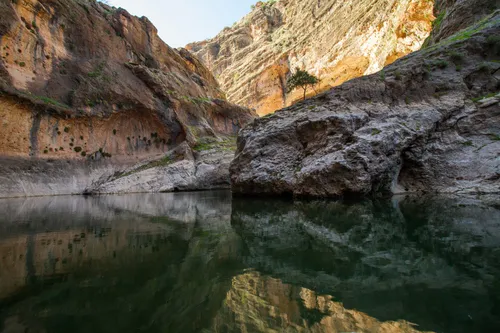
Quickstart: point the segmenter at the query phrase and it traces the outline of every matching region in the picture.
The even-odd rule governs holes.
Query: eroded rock
[[[386,194],[421,191],[465,193],[500,193],[500,106],[496,103],[476,103],[486,96],[499,93],[500,83],[496,77],[500,55],[490,36],[498,36],[500,32],[500,13],[497,11],[465,31],[461,31],[438,44],[405,57],[376,74],[353,80],[322,95],[282,110],[271,116],[256,120],[240,132],[236,157],[231,167],[233,191],[237,193],[266,194],[325,197],[330,196]]]
[[[431,30],[431,23],[433,19],[433,1],[421,0],[388,1],[288,0],[258,2],[250,13],[232,26],[225,29],[212,39],[185,46],[191,51],[216,75],[230,101],[256,109],[259,115],[264,115],[294,103],[302,98],[301,92],[286,95],[286,79],[296,67],[304,68],[319,77],[321,81],[310,94],[323,91],[356,77],[374,73],[402,56],[419,49]]]

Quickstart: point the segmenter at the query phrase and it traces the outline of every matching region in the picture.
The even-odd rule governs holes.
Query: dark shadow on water
[[[489,202],[469,199],[430,198],[351,201],[298,201],[231,197],[230,192],[215,192],[146,194],[93,197],[65,197],[0,200],[0,332],[265,332],[269,331],[284,332],[500,332],[500,211]]]

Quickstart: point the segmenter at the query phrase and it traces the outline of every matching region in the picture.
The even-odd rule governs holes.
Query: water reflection
[[[293,203],[279,200],[232,199],[229,192],[204,192],[200,193],[151,194],[92,197],[64,197],[0,200],[0,332],[127,332],[131,331],[162,332],[495,332],[500,330],[500,209],[488,201],[436,198],[346,203],[322,201]]]

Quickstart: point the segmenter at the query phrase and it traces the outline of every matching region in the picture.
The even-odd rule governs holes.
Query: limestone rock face
[[[500,5],[498,0],[478,0],[474,1],[462,0],[435,0],[434,16],[436,16],[436,20],[433,24],[434,27],[431,35],[425,44],[428,45],[434,44],[445,38],[449,37],[459,30],[464,29],[488,15]]]
[[[225,29],[216,37],[206,41],[190,44],[186,48],[193,52],[216,76],[231,102],[257,109],[257,114],[264,115],[294,103],[302,97],[299,91],[286,97],[285,88],[287,76],[297,67],[310,71],[322,80],[315,91],[322,91],[356,77],[376,72],[386,65],[411,52],[419,49],[431,30],[431,23],[433,19],[433,2],[425,0],[378,0],[374,1],[308,0],[277,0],[279,1],[258,2],[252,12],[231,27]]]
[[[111,165],[127,167],[152,158],[159,158],[184,142],[192,147],[206,138],[217,141],[236,134],[241,127],[256,116],[253,111],[228,103],[217,82],[208,69],[185,49],[176,50],[171,48],[158,37],[156,29],[147,18],[132,17],[128,12],[91,0],[62,1],[52,0],[27,0],[23,1],[1,1],[0,6],[0,148],[0,158],[21,158],[20,164],[29,166],[29,161],[45,170],[45,161],[78,161],[68,170],[68,176],[74,170],[86,170],[70,193],[85,188],[90,180]],[[27,179],[34,179],[38,176],[30,170],[28,178],[15,174],[2,174],[10,183],[2,188],[25,188]],[[65,188],[65,183],[54,178],[53,188]],[[12,164],[10,159],[8,165],[4,164],[4,172]],[[51,194],[50,186],[41,192]]]
[[[233,190],[238,193],[267,194],[289,194],[299,196],[325,196],[365,195],[428,191],[463,193],[500,193],[500,40],[500,11],[496,11],[469,27],[436,44],[397,61],[379,73],[350,81],[319,96],[278,112],[271,116],[256,120],[239,133],[237,155],[231,167]],[[450,5],[450,11],[465,1]],[[454,25],[445,21],[443,25]]]

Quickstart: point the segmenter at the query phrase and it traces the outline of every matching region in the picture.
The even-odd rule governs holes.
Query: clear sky
[[[108,0],[107,2],[116,7],[122,7],[132,14],[138,16],[146,16],[157,27],[160,37],[168,44],[172,47],[177,47],[184,46],[188,43],[202,40],[213,37],[226,26],[230,26],[245,15],[250,12],[250,6],[258,1],[256,0]]]

